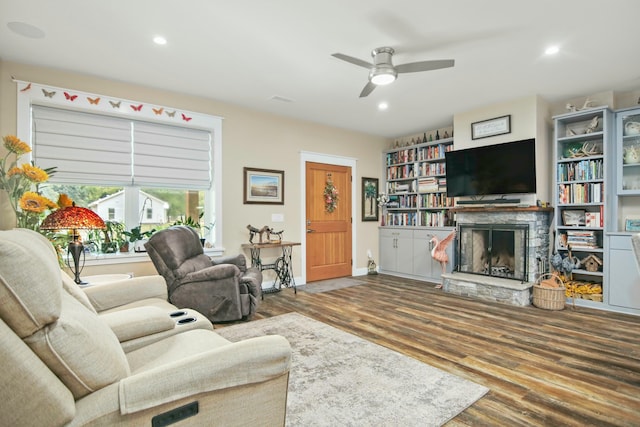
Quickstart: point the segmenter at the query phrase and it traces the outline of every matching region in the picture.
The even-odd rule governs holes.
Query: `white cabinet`
[[[431,258],[432,245],[430,241],[434,236],[441,240],[452,232],[453,228],[433,228],[413,229],[381,228],[379,237],[380,245],[380,272],[437,283],[441,283],[441,264]],[[454,262],[454,254],[455,245],[451,244],[447,249],[450,261],[446,271],[451,273]]]
[[[610,305],[625,308],[640,310],[640,273],[637,267],[634,253],[633,253],[630,234],[609,235],[609,255],[608,284],[609,296],[608,301]]]
[[[404,273],[411,272],[413,267],[413,234],[412,230],[385,229],[381,229],[380,234],[380,270],[384,272],[395,273]]]

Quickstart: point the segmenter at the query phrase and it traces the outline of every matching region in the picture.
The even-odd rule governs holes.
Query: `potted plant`
[[[123,231],[123,233],[128,239],[128,243],[133,243],[135,252],[146,252],[144,246],[144,242],[155,233],[155,229],[148,230],[143,232],[140,225],[133,228],[129,231]]]
[[[104,253],[116,253],[121,246],[124,240],[124,224],[120,222],[116,221],[105,221],[104,240],[101,245],[101,251]]]
[[[202,230],[204,229],[208,231],[212,226],[212,224],[203,226],[200,221],[201,221],[204,215],[204,211],[199,214],[198,219],[188,216],[185,218],[181,217],[171,225],[185,225],[190,227],[194,229],[200,236],[200,240],[204,248],[206,239],[204,237]]]

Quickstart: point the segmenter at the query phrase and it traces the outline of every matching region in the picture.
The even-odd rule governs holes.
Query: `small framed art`
[[[377,178],[368,178],[362,177],[362,221],[378,221],[378,206],[377,201],[379,181]]]
[[[252,168],[243,167],[244,177],[244,204],[284,204],[284,171]]]

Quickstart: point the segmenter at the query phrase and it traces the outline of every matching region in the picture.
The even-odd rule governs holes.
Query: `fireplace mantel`
[[[463,212],[461,213],[470,212],[468,213],[477,212],[553,212],[553,207],[525,206],[507,206],[492,205],[488,206],[463,207],[457,206],[449,210],[452,212]]]

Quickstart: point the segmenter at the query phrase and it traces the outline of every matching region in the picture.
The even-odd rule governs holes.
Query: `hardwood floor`
[[[254,319],[270,317],[289,312],[298,312],[490,388],[490,392],[450,422],[446,426],[583,426],[592,425],[640,426],[640,317],[584,308],[549,311],[532,307],[516,307],[451,295],[435,289],[433,284],[383,275],[358,277],[368,284],[324,293],[312,294],[299,291],[296,296],[291,288],[265,296]]]

